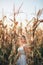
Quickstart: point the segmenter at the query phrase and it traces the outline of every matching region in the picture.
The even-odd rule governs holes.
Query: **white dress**
[[[26,57],[23,47],[25,46],[22,46],[18,48],[18,52],[22,53],[21,54],[17,61],[17,65],[26,65]]]

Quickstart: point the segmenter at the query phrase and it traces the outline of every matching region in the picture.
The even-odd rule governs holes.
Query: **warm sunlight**
[[[0,65],[43,65],[43,0],[0,0]]]

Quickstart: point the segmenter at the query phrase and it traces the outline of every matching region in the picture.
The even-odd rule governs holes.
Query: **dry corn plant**
[[[23,4],[23,1],[17,11],[15,11],[15,7],[14,5],[13,14],[13,19],[14,20],[10,19],[14,24],[14,33],[17,29],[17,26],[18,22],[16,20],[16,16],[17,16],[21,13],[25,13],[20,11],[20,10]]]
[[[41,22],[43,22],[43,20],[41,20],[39,19],[42,14],[43,10],[43,8],[39,10],[36,15],[36,19],[34,16],[33,28],[33,36],[34,38],[34,34],[36,29]]]

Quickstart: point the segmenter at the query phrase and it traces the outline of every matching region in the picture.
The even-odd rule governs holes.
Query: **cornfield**
[[[23,5],[21,4],[21,6],[19,7],[19,10],[17,12],[14,12],[14,17],[13,17],[14,18],[13,20],[12,19],[9,20],[14,23],[14,25],[12,29],[7,29],[7,25],[5,27],[3,23],[5,18],[6,18],[6,16],[4,16],[2,20],[0,20],[0,65],[16,65],[16,63],[18,58],[17,58],[18,51],[17,51],[18,47],[16,47],[16,45],[15,45],[17,43],[16,41],[17,41],[19,35],[21,35],[21,36],[24,35],[26,37],[26,41],[27,41],[28,47],[26,47],[26,51],[25,52],[26,52],[26,57],[27,57],[27,65],[43,65],[43,30],[39,29],[38,26],[41,23],[43,24],[43,20],[39,20],[39,18],[41,16],[43,9],[41,9],[37,12],[37,14],[36,14],[37,16],[36,16],[37,18],[36,18],[35,17],[33,18],[34,20],[32,28],[30,27],[30,29],[29,30],[27,29],[29,27],[29,25],[32,21],[25,20],[27,21],[27,24],[26,27],[23,29],[22,27],[22,23],[20,23],[20,26],[18,26],[18,22],[17,22],[15,16],[18,15],[19,13],[24,13],[24,12],[21,12],[19,11],[21,7]],[[17,28],[17,26],[19,27]],[[8,30],[10,31],[8,32]],[[23,30],[25,31],[23,32]],[[38,29],[37,28],[38,28]],[[24,30],[25,29],[25,30]],[[30,46],[29,46],[30,45]]]

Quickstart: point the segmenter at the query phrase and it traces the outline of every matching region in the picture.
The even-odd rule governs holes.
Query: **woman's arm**
[[[20,52],[18,52],[14,59],[14,65],[20,56]]]

